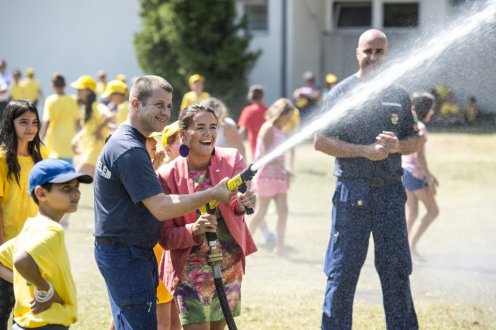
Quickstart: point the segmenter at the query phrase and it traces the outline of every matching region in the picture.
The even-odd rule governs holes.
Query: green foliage
[[[248,34],[246,18],[238,19],[236,15],[235,0],[140,0],[141,6],[142,27],[135,37],[135,45],[139,64],[144,71],[165,77],[173,86],[175,90],[175,104],[179,104],[180,99],[185,92],[189,91],[188,78],[191,74],[198,73],[206,77],[205,90],[211,94],[225,101],[231,109],[238,110],[245,101],[247,89],[247,76],[261,52],[248,51],[249,43],[252,37]]]

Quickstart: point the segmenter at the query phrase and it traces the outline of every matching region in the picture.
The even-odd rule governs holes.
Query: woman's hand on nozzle
[[[240,206],[238,210],[240,213],[245,211],[246,208],[255,208],[256,204],[256,195],[250,190],[246,191],[248,192],[242,193],[238,193],[237,195],[238,205]]]
[[[217,220],[215,216],[214,215],[206,214],[202,214],[193,225],[192,228],[192,232],[194,236],[200,235],[206,232],[216,232],[217,228]]]

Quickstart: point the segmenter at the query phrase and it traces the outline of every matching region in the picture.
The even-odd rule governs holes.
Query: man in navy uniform
[[[337,183],[333,198],[332,229],[326,257],[324,271],[328,277],[322,319],[322,329],[351,329],[353,299],[361,268],[366,258],[370,234],[374,235],[375,265],[381,282],[387,329],[419,329],[411,294],[409,278],[412,268],[405,217],[406,194],[401,181],[401,155],[416,152],[420,141],[416,129],[416,121],[411,111],[411,104],[408,93],[398,86],[390,86],[370,99],[359,109],[351,109],[354,115],[315,135],[314,142],[315,149],[335,157],[335,172]],[[326,100],[326,104],[332,105],[344,94],[375,76],[388,54],[387,36],[379,30],[371,29],[360,35],[356,52],[359,68],[358,72],[344,80],[332,89]]]

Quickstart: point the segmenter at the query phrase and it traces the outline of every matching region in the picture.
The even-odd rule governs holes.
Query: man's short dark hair
[[[162,77],[153,75],[149,75],[138,78],[132,86],[130,92],[130,99],[135,98],[141,103],[146,104],[147,99],[152,95],[154,88],[159,88],[164,90],[167,92],[172,93],[173,89],[170,83]]]

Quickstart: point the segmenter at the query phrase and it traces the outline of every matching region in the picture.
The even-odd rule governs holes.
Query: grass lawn
[[[427,262],[414,265],[411,284],[421,329],[496,329],[496,172],[496,134],[469,134],[436,132],[429,135],[428,152],[430,166],[440,183],[438,198],[441,214],[419,243],[418,249]],[[333,159],[315,151],[311,144],[301,144],[296,149],[295,179],[289,193],[290,212],[288,221],[287,242],[291,250],[287,257],[275,256],[264,244],[263,238],[258,231],[254,236],[260,250],[247,258],[247,267],[243,287],[243,300],[242,315],[236,319],[239,329],[316,329],[320,328],[321,308],[326,279],[322,271],[324,255],[330,232],[330,202],[335,180],[332,176]],[[105,329],[110,319],[109,305],[103,280],[94,262],[92,229],[93,223],[93,200],[92,187],[82,186],[83,195],[78,212],[71,217],[66,237],[79,296],[79,320],[72,329]],[[354,315],[354,329],[385,329],[380,285],[373,263],[373,248],[371,248],[362,271],[355,298]],[[267,218],[270,227],[275,228],[276,211],[271,209]]]

